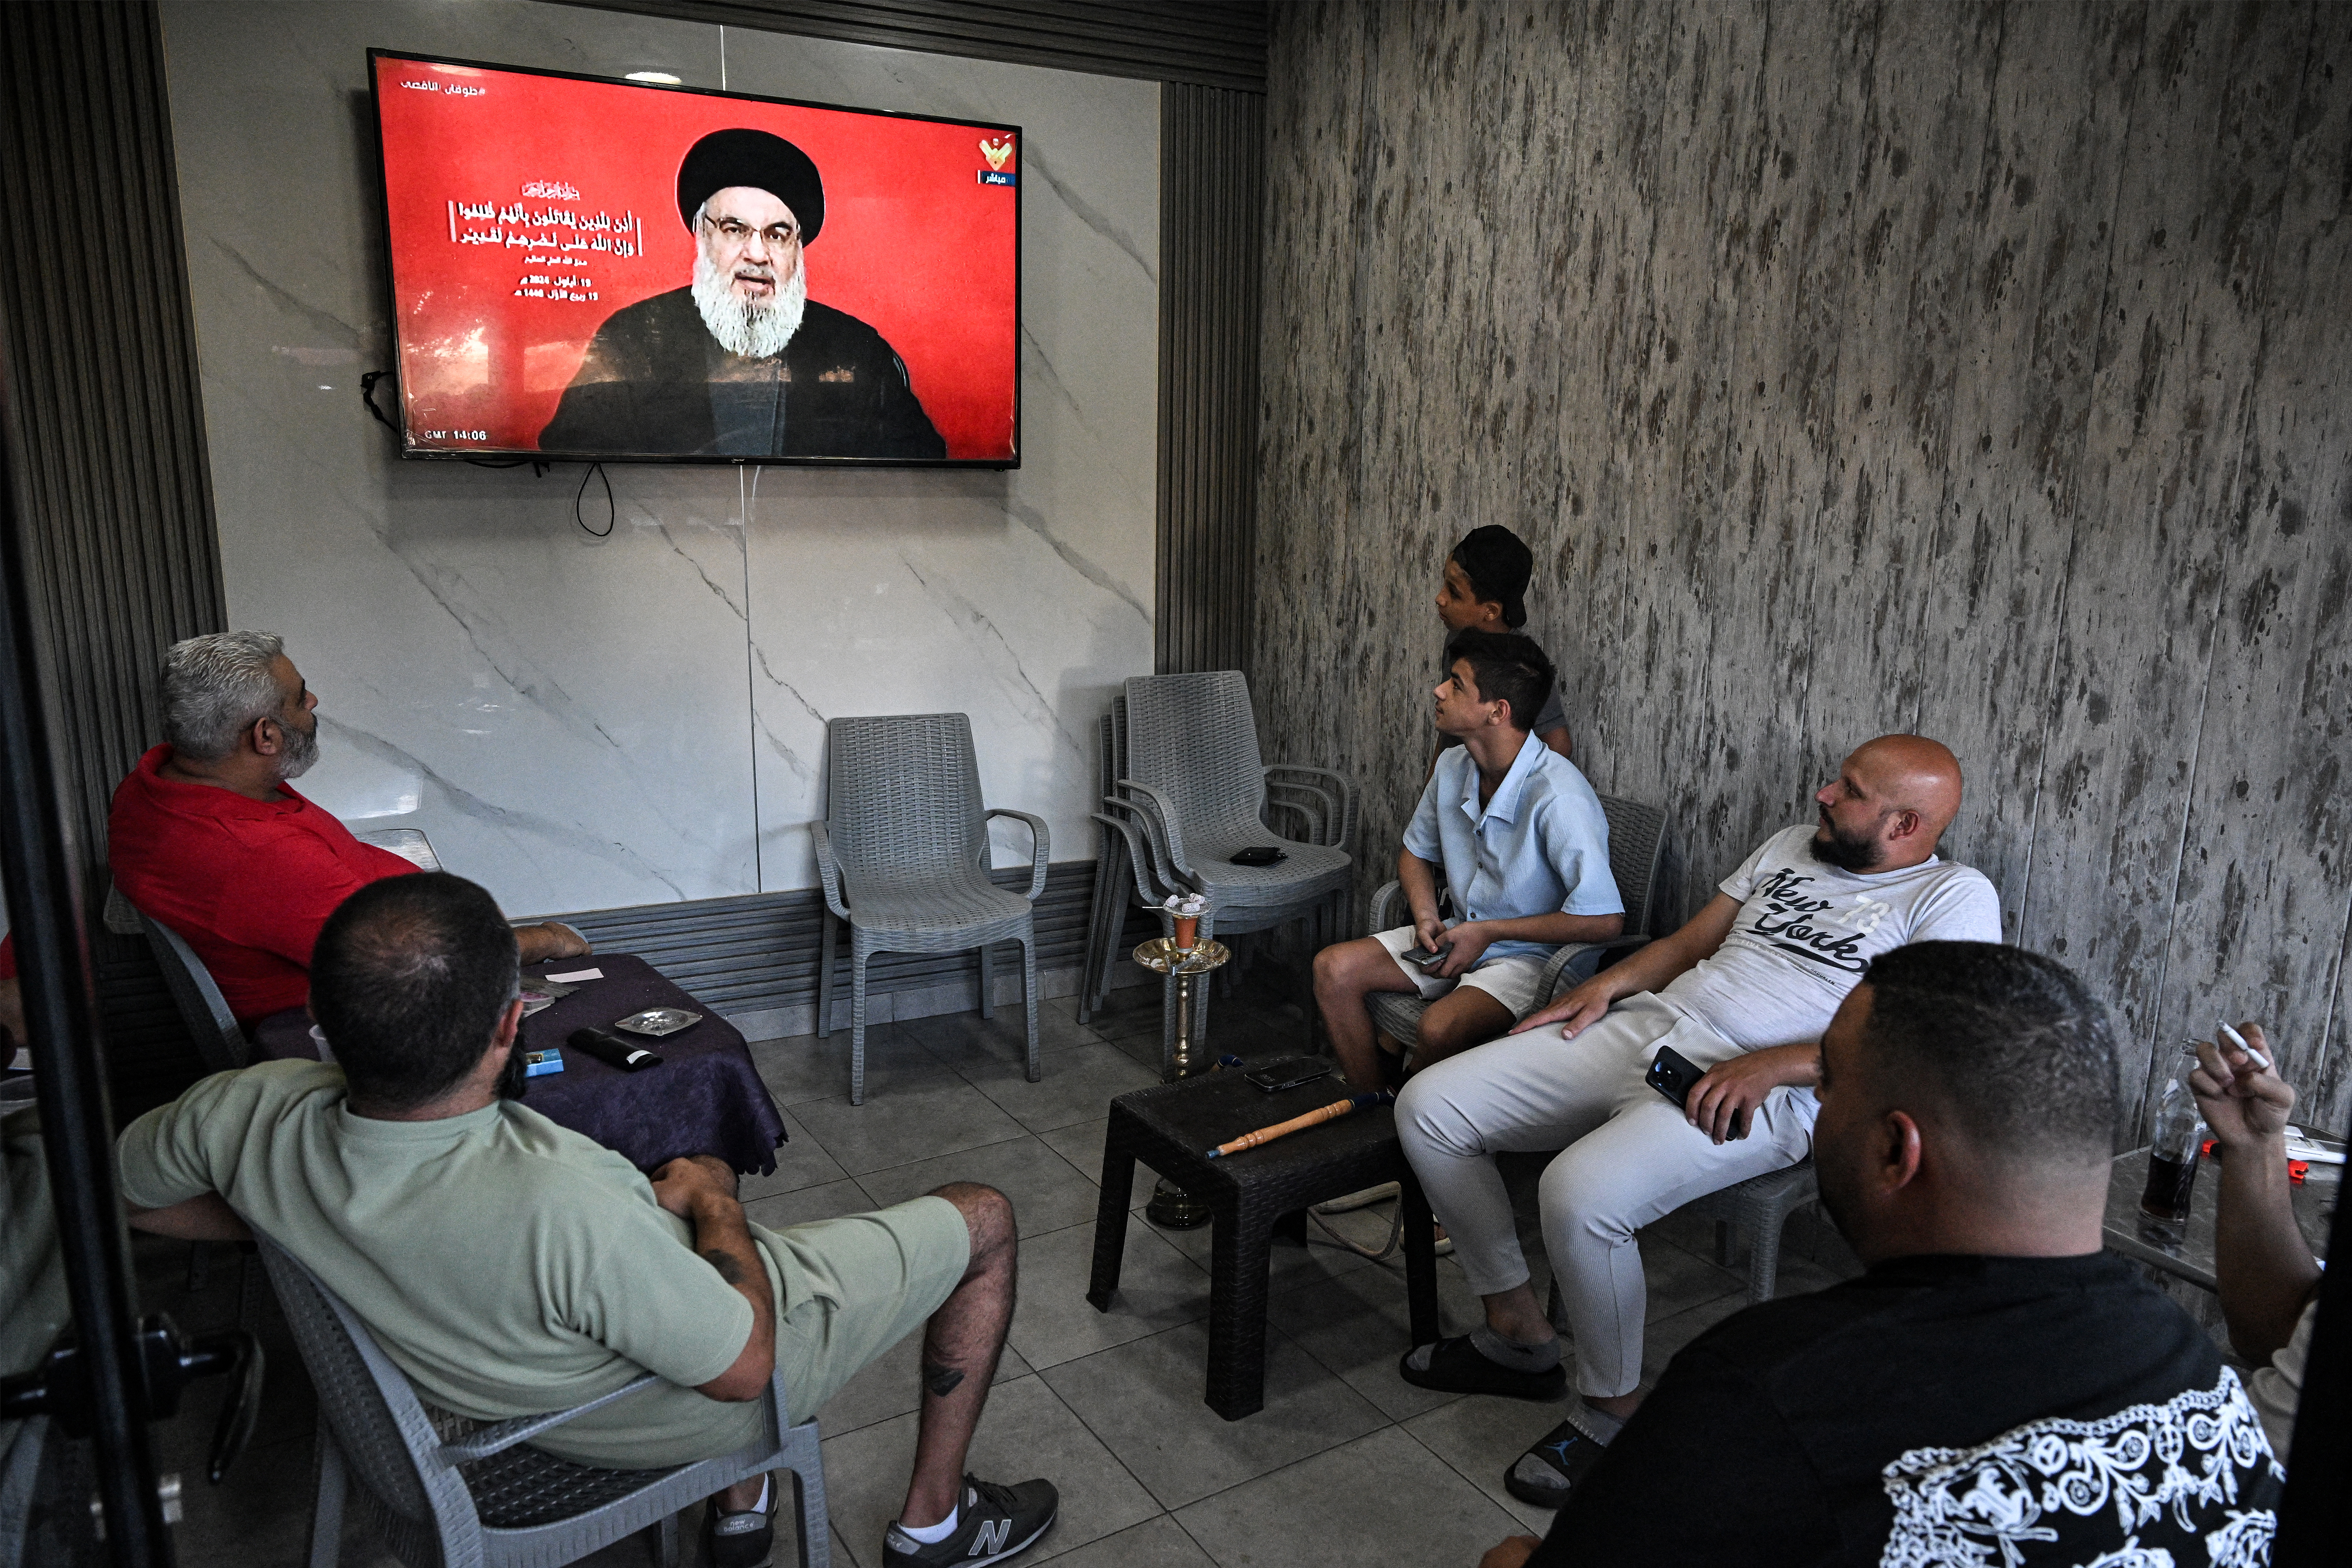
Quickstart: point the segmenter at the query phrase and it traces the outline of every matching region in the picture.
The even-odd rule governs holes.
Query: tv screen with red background
[[[1018,465],[1019,128],[403,56],[371,50],[385,191],[404,454],[678,461]]]

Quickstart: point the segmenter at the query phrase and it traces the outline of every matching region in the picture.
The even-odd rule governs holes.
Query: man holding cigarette
[[[1535,1006],[1542,965],[1561,943],[1603,941],[1622,931],[1623,906],[1609,866],[1606,820],[1596,795],[1577,767],[1528,731],[1557,681],[1554,668],[1536,643],[1521,636],[1473,629],[1457,633],[1449,647],[1450,668],[1434,692],[1436,729],[1460,744],[1443,751],[1404,835],[1397,869],[1413,924],[1325,948],[1314,961],[1315,994],[1339,1063],[1355,1089],[1378,1090],[1384,1082],[1367,997],[1374,992],[1415,992],[1431,1002],[1411,1043],[1421,1068],[1497,1037]],[[1436,877],[1442,868],[1459,919],[1441,915]]]
[[[2248,1378],[2247,1389],[2282,1464],[2288,1457],[2305,1367],[2316,1317],[2321,1270],[2292,1212],[2285,1131],[2296,1093],[2275,1071],[2268,1041],[2259,1025],[2248,1022],[2234,1041],[2225,1025],[2222,1042],[2197,1044],[2200,1066],[2188,1080],[2221,1156],[2215,1232],[2215,1259],[2220,1298],[2233,1349],[2255,1370]]]

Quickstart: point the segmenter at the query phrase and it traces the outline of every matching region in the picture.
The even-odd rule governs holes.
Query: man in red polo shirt
[[[273,634],[227,631],[187,639],[168,650],[161,684],[166,742],[148,750],[114,794],[110,818],[110,862],[114,882],[133,905],[185,939],[213,976],[233,1013],[244,1023],[307,1004],[310,950],[327,918],[352,892],[375,880],[417,869],[404,858],[358,841],[338,819],[289,787],[317,759],[317,700]],[[589,950],[571,929],[551,922],[517,929],[523,963],[574,956]]]

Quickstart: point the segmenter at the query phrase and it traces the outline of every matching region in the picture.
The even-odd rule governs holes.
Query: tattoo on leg
[[[925,1386],[934,1397],[946,1398],[964,1381],[965,1373],[961,1370],[941,1364],[927,1362],[922,1366],[922,1375]]]

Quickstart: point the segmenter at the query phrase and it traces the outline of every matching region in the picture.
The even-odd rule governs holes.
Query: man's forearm
[[[2215,1259],[2220,1298],[2233,1346],[2250,1363],[2264,1363],[2287,1342],[2321,1273],[2294,1217],[2286,1158],[2282,1140],[2267,1138],[2229,1145],[2221,1152],[2215,1231]]]
[[[165,1207],[149,1210],[126,1204],[126,1220],[132,1229],[178,1239],[196,1241],[244,1241],[252,1239],[252,1232],[217,1193],[207,1193]]]
[[[1821,1048],[1817,1042],[1761,1048],[1749,1054],[1779,1086],[1816,1088],[1821,1080]]]
[[[1623,915],[1586,916],[1555,912],[1540,915],[1475,922],[1491,941],[1526,941],[1555,945],[1605,941],[1622,933]]]
[[[749,1232],[742,1207],[734,1198],[708,1193],[697,1199],[692,1214],[696,1251],[751,1305],[753,1326],[743,1353],[760,1366],[772,1368],[775,1326],[774,1298],[769,1277]],[[757,1389],[739,1395],[746,1399],[758,1397]]]
[[[514,927],[520,963],[527,965],[555,959],[584,955],[592,950],[566,928],[552,921]]]
[[[1682,932],[1674,936],[1644,944],[1613,964],[1600,971],[1594,979],[1607,984],[1612,999],[1660,990],[1707,955],[1706,952],[1686,950]]]
[[[1408,851],[1401,851],[1398,862],[1398,879],[1406,899],[1412,923],[1419,925],[1423,920],[1437,920],[1437,890],[1432,865]]]

